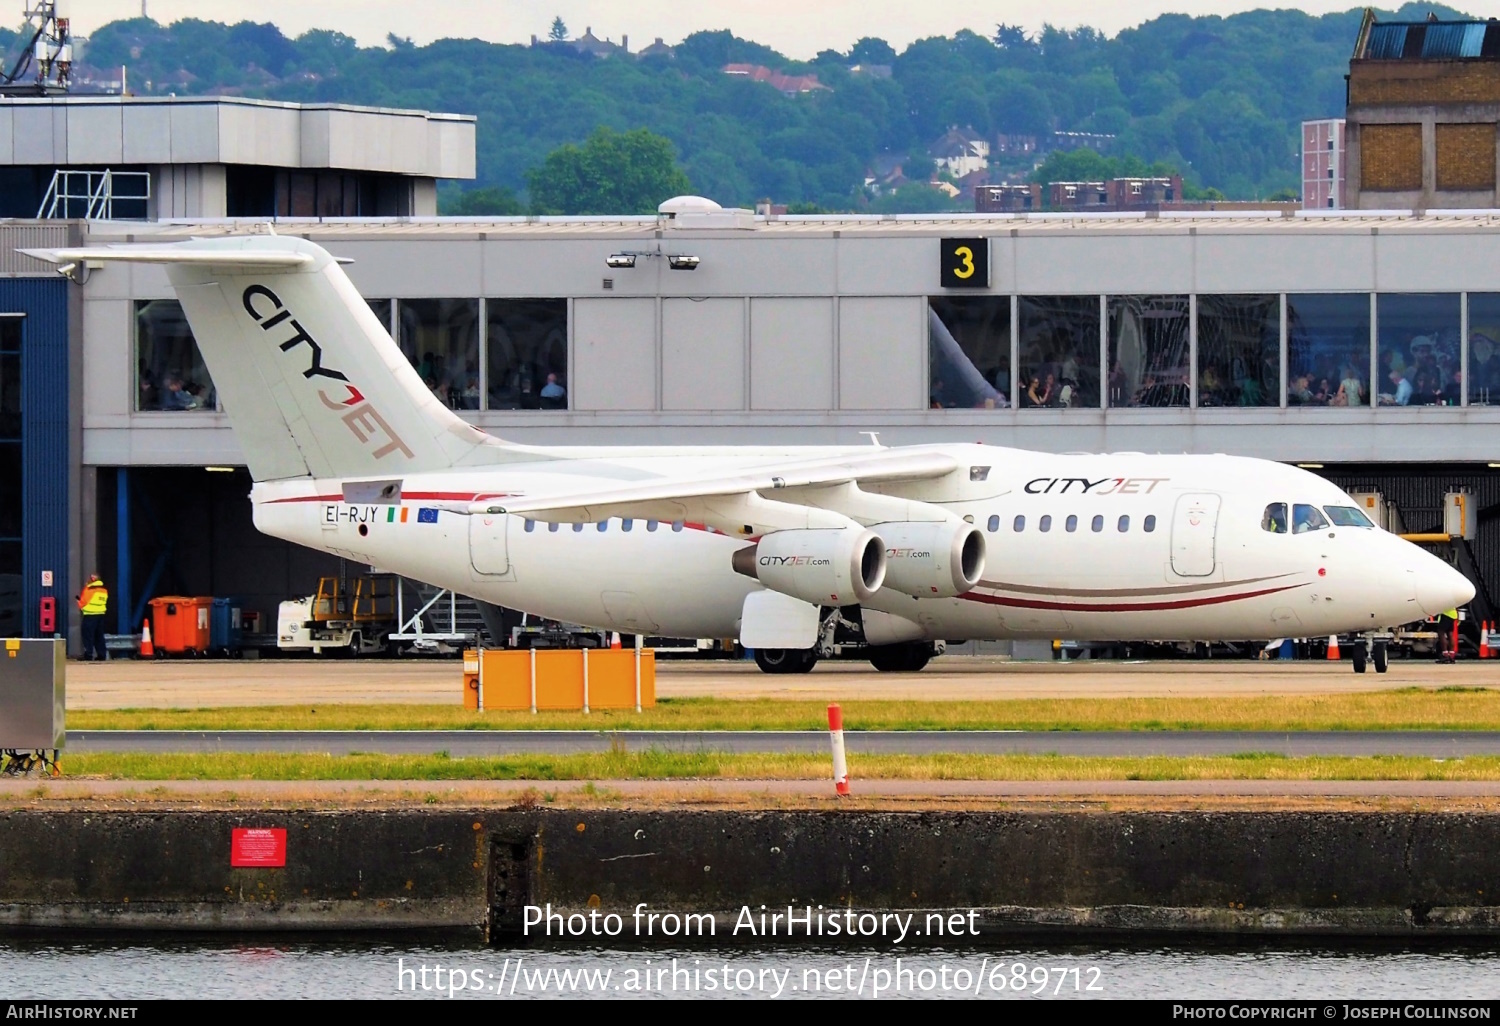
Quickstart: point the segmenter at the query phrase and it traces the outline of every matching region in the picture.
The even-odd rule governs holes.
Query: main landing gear
[[[868,659],[876,670],[883,672],[917,672],[925,667],[934,654],[932,643],[923,641],[868,647]]]
[[[819,657],[815,649],[754,649],[754,658],[757,665],[764,673],[774,674],[809,673],[818,661]]]

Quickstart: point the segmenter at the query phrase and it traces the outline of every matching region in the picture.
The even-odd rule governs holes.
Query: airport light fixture
[[[673,270],[692,271],[700,265],[700,259],[697,255],[683,254],[664,254],[659,250],[646,252],[624,251],[612,254],[606,257],[606,265],[612,269],[631,269],[635,267],[638,258],[656,259],[665,256],[669,266]]]

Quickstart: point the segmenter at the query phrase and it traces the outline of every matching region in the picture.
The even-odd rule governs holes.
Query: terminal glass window
[[[1198,342],[1198,406],[1203,407],[1245,407],[1278,406],[1280,402],[1280,303],[1278,295],[1200,295],[1197,300]]]
[[[1009,297],[934,297],[929,299],[929,362],[930,406],[934,408],[992,409],[1010,407],[1011,303]]]
[[[1287,393],[1290,406],[1335,406],[1366,405],[1369,394],[1370,300],[1367,293],[1345,294],[1291,294],[1287,296],[1288,371]]]
[[[479,301],[475,299],[421,299],[400,301],[398,307],[399,341],[401,350],[427,385],[445,405],[454,410],[477,410],[479,406]]]
[[[1099,408],[1099,370],[1100,302],[1097,296],[1051,296],[1047,297],[1021,297],[1018,302],[1018,323],[1020,380],[1017,406],[1026,407]]]
[[[563,299],[528,299],[510,300],[488,299],[485,303],[487,326],[488,409],[568,409],[568,388],[567,301]]]
[[[136,380],[136,410],[176,412],[195,410],[213,410],[217,408],[216,391],[179,303],[175,300],[136,301],[135,311],[137,375]]]
[[[1111,407],[1184,407],[1189,405],[1190,347],[1190,305],[1188,296],[1145,296],[1141,297],[1110,297],[1109,302],[1108,402]]]
[[[1500,293],[1470,293],[1468,299],[1468,315],[1469,347],[1467,373],[1467,384],[1470,405],[1500,405]]]
[[[366,299],[366,303],[388,333],[393,331],[392,321],[393,301],[389,299]]]
[[[1462,373],[1460,359],[1460,296],[1456,294],[1380,294],[1377,299],[1378,360],[1374,390],[1381,405],[1460,405],[1462,392]]]
[[[19,633],[20,625],[21,522],[22,510],[21,411],[20,354],[24,323],[22,317],[0,317],[0,635]]]
[[[20,376],[22,331],[24,319],[20,317],[0,316],[0,444],[7,442],[19,442],[21,435],[21,380]],[[7,493],[0,489],[0,495],[16,493]]]

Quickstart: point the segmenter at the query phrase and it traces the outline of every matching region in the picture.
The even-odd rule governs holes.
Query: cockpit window
[[[1293,533],[1304,533],[1324,528],[1329,526],[1327,519],[1322,514],[1317,507],[1307,504],[1295,504],[1293,508]]]
[[[1273,533],[1288,533],[1287,508],[1287,503],[1272,503],[1267,506],[1262,519],[1262,530]]]
[[[1323,507],[1333,524],[1340,527],[1352,527],[1371,528],[1375,526],[1363,512],[1356,507],[1336,506]]]
[[[982,482],[987,480],[991,467],[989,466],[970,466],[970,478],[971,482]]]

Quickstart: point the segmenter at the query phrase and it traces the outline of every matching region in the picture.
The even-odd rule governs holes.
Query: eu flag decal
[[[418,523],[428,523],[435,524],[438,522],[439,508],[424,507],[418,509]]]

